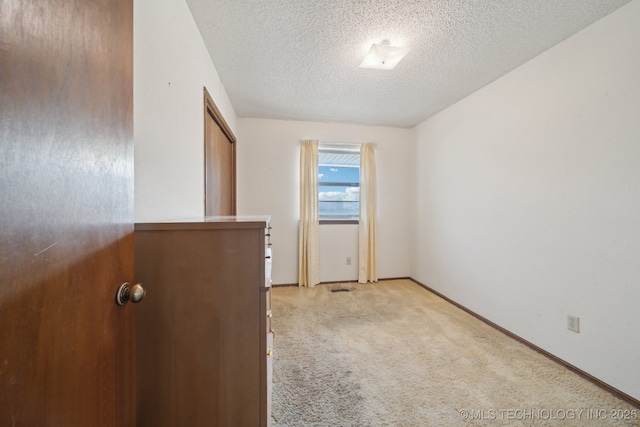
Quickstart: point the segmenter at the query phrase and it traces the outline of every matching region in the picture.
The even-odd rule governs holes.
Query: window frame
[[[321,151],[328,152],[332,152],[336,154],[348,153],[351,154],[357,154],[360,160],[360,144],[340,144],[320,143],[318,146],[318,154],[319,156]],[[358,196],[358,218],[322,218],[318,209],[319,223],[320,225],[331,224],[337,225],[344,224],[359,224],[359,215],[361,207],[360,201]],[[324,187],[338,186],[343,187],[356,187],[360,188],[361,185],[359,176],[360,174],[360,164],[356,167],[358,170],[358,182],[328,182],[320,183],[318,178],[318,208],[319,208],[321,202],[319,196],[320,191],[319,188]],[[321,166],[320,162],[318,162],[318,173]],[[335,166],[340,167],[337,165],[323,165],[326,166]],[[345,168],[349,166],[341,166]]]

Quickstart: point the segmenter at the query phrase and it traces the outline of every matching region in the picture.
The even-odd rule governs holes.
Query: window
[[[357,223],[359,218],[360,182],[360,154],[359,147],[320,145],[318,149],[318,208],[320,223]]]

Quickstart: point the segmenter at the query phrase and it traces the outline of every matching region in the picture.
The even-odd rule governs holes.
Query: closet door
[[[236,215],[236,206],[235,194],[236,190],[235,177],[235,138],[205,89],[205,216]]]

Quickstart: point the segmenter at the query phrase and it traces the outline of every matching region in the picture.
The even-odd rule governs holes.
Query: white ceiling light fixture
[[[387,70],[392,70],[409,51],[410,47],[403,47],[391,46],[389,40],[384,40],[379,43],[374,43],[362,62],[359,66],[361,68],[365,68]]]

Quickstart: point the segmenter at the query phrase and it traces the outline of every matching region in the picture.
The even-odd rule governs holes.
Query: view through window
[[[327,221],[352,220],[357,221],[359,217],[360,183],[360,155],[359,148],[328,146],[320,145],[318,151],[318,210],[320,220]]]

